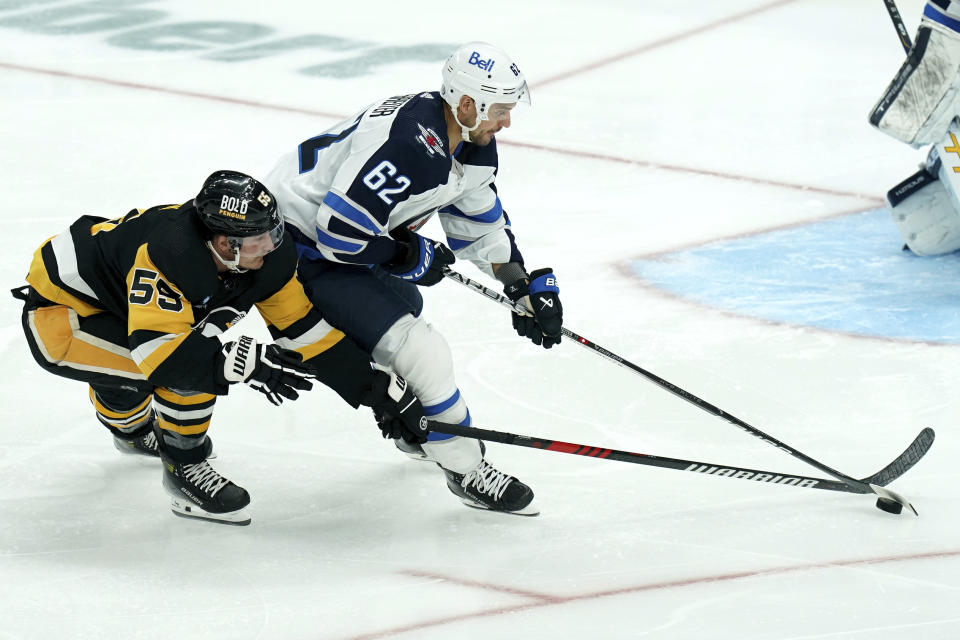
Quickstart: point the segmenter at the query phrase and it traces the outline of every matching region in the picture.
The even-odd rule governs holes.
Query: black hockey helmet
[[[243,238],[269,234],[274,247],[279,245],[283,235],[283,220],[275,198],[263,184],[248,175],[236,171],[222,170],[213,173],[205,181],[201,190],[194,200],[194,205],[202,222],[212,235],[221,234],[228,236],[234,249],[239,252]]]

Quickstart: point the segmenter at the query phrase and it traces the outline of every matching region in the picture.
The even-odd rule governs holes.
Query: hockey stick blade
[[[861,494],[874,494],[907,507],[916,514],[916,510],[907,500],[898,494],[882,487],[858,481],[848,482],[733,466],[610,449],[485,429],[429,421],[430,430],[439,433],[454,435],[511,445],[582,456],[603,460],[609,460],[728,478],[814,489]]]
[[[936,435],[932,428],[927,427],[922,430],[906,450],[884,468],[871,476],[862,479],[861,481],[868,484],[884,487],[903,475],[925,456],[933,444]]]

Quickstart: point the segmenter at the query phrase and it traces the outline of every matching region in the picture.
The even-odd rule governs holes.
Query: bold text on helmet
[[[223,195],[219,213],[222,215],[239,219],[244,220],[248,209],[248,200],[238,198],[231,196]]]

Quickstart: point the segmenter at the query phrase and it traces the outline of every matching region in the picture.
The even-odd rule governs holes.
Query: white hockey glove
[[[243,382],[264,394],[273,405],[280,405],[284,398],[295,401],[299,396],[297,390],[312,390],[312,383],[307,379],[314,377],[313,371],[302,364],[302,355],[297,352],[285,349],[273,344],[262,344],[247,336],[242,336],[238,341],[224,344],[220,356],[220,370],[223,378],[228,384]]]
[[[873,109],[869,119],[871,124],[890,136],[917,148],[940,140],[945,134],[952,119],[960,113],[960,0],[931,0],[927,3],[913,46],[899,71]]]

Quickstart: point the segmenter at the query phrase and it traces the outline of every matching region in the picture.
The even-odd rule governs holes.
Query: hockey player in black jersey
[[[87,383],[98,420],[111,432],[119,451],[158,457],[163,461],[163,485],[171,496],[174,514],[243,525],[251,522],[244,509],[250,499],[246,491],[217,472],[207,461],[212,449],[207,433],[217,395],[226,395],[231,384],[243,382],[263,393],[275,406],[298,397],[317,378],[353,406],[373,406],[384,436],[426,440],[426,423],[419,401],[399,376],[373,368],[369,356],[349,338],[329,325],[305,295],[295,275],[297,256],[293,241],[287,240],[275,197],[260,183],[241,173],[220,170],[208,177],[197,197],[183,204],[137,209],[115,219],[81,216],[68,230],[48,240],[36,251],[27,278],[28,286],[14,291],[24,301],[23,328],[34,358],[46,371]],[[246,336],[224,344],[216,337],[255,306],[259,309],[275,342],[265,344]]]
[[[264,181],[278,198],[301,257],[299,274],[309,297],[330,322],[372,353],[374,361],[403,375],[422,401],[426,415],[441,422],[471,425],[470,412],[455,382],[451,352],[444,338],[420,317],[423,301],[417,286],[431,286],[443,279],[443,270],[457,258],[467,259],[502,283],[511,300],[524,300],[534,315],[510,314],[517,333],[548,349],[561,341],[562,311],[557,280],[549,267],[527,271],[494,184],[498,163],[495,134],[511,124],[511,113],[518,102],[530,103],[524,75],[503,50],[476,41],[462,46],[444,62],[441,91],[395,96],[369,106],[320,135],[307,139],[281,160]],[[397,445],[411,456],[434,461],[443,469],[449,489],[469,506],[525,515],[537,515],[532,489],[512,476],[501,472],[485,461],[483,447],[475,440],[433,433],[422,446],[399,439]],[[446,236],[446,244],[419,235],[419,230],[436,212]]]

